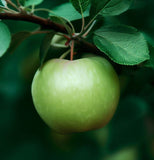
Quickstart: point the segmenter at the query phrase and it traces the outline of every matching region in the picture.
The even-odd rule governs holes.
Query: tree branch
[[[41,29],[51,29],[58,32],[67,33],[67,32],[64,26],[61,25],[57,23],[51,21],[51,20],[43,18],[33,15],[24,14],[18,13],[19,14],[9,13],[0,13],[0,19],[13,20],[17,20],[30,22],[38,24],[41,26]]]
[[[42,30],[45,29],[53,30],[57,32],[65,33],[66,35],[67,31],[66,28],[62,25],[54,22],[49,19],[44,19],[46,18],[39,17],[35,15],[31,15],[19,13],[16,14],[12,13],[0,13],[0,19],[10,20],[14,20],[25,21],[33,23],[40,25]],[[100,53],[99,49],[94,45],[82,39],[75,39],[75,41],[80,48],[80,50],[86,52],[90,52],[98,54]]]

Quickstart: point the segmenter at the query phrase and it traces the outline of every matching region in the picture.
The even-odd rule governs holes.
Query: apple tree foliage
[[[96,29],[92,31],[92,35],[90,37],[93,39],[92,42],[100,51],[107,55],[110,59],[116,63],[124,65],[136,65],[146,61],[150,59],[148,45],[146,39],[141,31],[140,31],[134,27],[122,24],[117,22],[117,24],[106,23],[99,25]],[[78,33],[74,31],[76,31],[75,24],[73,27],[73,21],[78,21],[82,18],[83,21],[80,23],[82,30],[80,33],[82,38],[83,38],[85,32],[91,27],[91,28],[97,24],[95,23],[99,23],[100,19],[105,22],[105,19],[108,19],[108,17],[120,15],[121,14],[129,9],[133,3],[132,0],[123,0],[125,1],[117,0],[106,0],[100,1],[94,0],[90,2],[89,0],[70,0],[70,2],[64,3],[56,7],[51,10],[47,10],[49,13],[49,18],[55,22],[62,24],[67,30],[69,35]],[[5,53],[9,46],[11,39],[10,33],[8,27],[1,21],[1,46],[2,45],[0,53],[1,57]],[[37,14],[37,11],[42,11],[36,6],[43,2],[42,0],[32,1],[21,1],[22,6],[22,10],[19,9],[19,12],[26,12],[23,14],[30,14],[33,12]],[[56,32],[51,32],[52,34],[47,33],[46,38],[42,41],[40,52],[41,63],[43,58],[44,59],[50,46],[50,42]],[[3,14],[6,5],[6,1],[1,1],[1,11]],[[29,34],[28,33],[20,37],[22,39],[18,38],[20,42],[25,38],[27,38]],[[44,51],[42,54],[42,48],[47,48]],[[87,41],[89,37],[86,35]],[[2,42],[5,38],[5,43]],[[6,11],[7,13],[12,11]],[[31,8],[35,6],[35,8]],[[18,36],[16,35],[14,38]],[[44,41],[47,43],[42,42]],[[46,11],[46,9],[43,10]],[[20,36],[20,34],[17,35]]]
[[[153,0],[60,0],[56,1],[44,0],[0,0],[0,76],[0,98],[1,102],[0,109],[0,152],[1,150],[0,159],[16,160],[24,158],[36,160],[47,159],[96,159],[115,160],[114,155],[120,156],[121,150],[124,155],[130,155],[131,159],[153,159],[154,155],[153,147],[154,141],[154,108],[154,43],[154,12],[153,10],[154,4]],[[110,124],[104,128],[100,130],[78,135],[68,136],[60,136],[55,134],[50,131],[39,118],[32,106],[33,106],[30,94],[30,85],[36,68],[42,65],[46,60],[59,57],[65,53],[69,53],[70,46],[64,44],[69,44],[71,39],[75,40],[74,59],[81,58],[83,53],[92,51],[92,52],[108,59],[113,65],[119,75],[121,87],[121,99],[116,113]],[[42,19],[41,24],[34,18],[30,16],[37,16]],[[62,36],[62,39],[54,41],[55,35]],[[53,25],[49,25],[50,21],[58,26],[53,28]],[[69,59],[69,54],[65,54],[66,58]]]

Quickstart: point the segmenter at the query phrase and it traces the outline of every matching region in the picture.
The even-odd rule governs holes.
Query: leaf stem
[[[20,11],[20,9],[15,5],[17,4],[15,4],[10,0],[5,0],[7,3],[8,4],[17,10]]]
[[[32,5],[31,8],[31,13],[33,14],[35,10],[35,5]]]
[[[70,49],[68,50],[62,54],[62,55],[58,58],[63,59],[70,53]]]
[[[97,16],[106,6],[111,0],[108,0],[104,5],[104,7],[95,15],[85,27],[84,29],[86,30],[91,24],[93,22]]]
[[[17,14],[18,12],[11,9],[7,7],[2,10],[6,13],[12,13]]]
[[[34,10],[37,11],[42,11],[52,13],[54,14],[54,12],[49,9],[45,8],[38,8]]]
[[[75,33],[75,29],[72,23],[68,20],[64,18],[62,18],[66,20],[71,27],[72,28],[72,32]],[[69,31],[68,32],[69,34]]]
[[[82,36],[84,39],[86,37],[93,27],[95,25],[96,21],[95,19],[91,25],[87,30]]]
[[[69,36],[63,33],[57,32],[56,35],[62,36],[66,38],[67,40],[72,38],[69,37]]]
[[[85,27],[84,30],[88,30],[87,29],[95,19],[97,16],[96,14]]]
[[[1,6],[0,5],[0,10],[1,8],[3,12],[7,13],[11,13],[13,12],[9,10],[9,8]]]
[[[20,0],[16,0],[17,5],[20,7],[21,5],[19,1]]]
[[[72,61],[73,60],[74,50],[74,40],[72,40],[71,43],[71,49],[70,60]]]
[[[82,25],[81,30],[79,34],[80,36],[84,30],[85,25],[85,21],[83,13],[82,14]]]

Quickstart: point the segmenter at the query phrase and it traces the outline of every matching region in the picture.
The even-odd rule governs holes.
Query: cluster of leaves
[[[106,23],[105,24],[105,20],[112,16],[116,16],[128,10],[132,4],[132,0],[91,0],[93,1],[87,0],[70,0],[70,2],[64,3],[61,5],[56,7],[51,10],[45,9],[41,10],[48,11],[50,19],[55,22],[63,25],[66,29],[71,38],[72,34],[78,35],[82,38],[87,38],[87,40],[93,38],[92,43],[98,47],[101,52],[106,54],[110,59],[116,63],[124,65],[136,65],[147,60],[149,60],[146,66],[153,67],[153,59],[152,61],[153,55],[150,60],[148,45],[145,39],[144,35],[135,28],[131,26],[127,26],[119,23],[116,24]],[[9,31],[6,25],[1,21],[0,26],[1,30],[0,31],[1,36],[0,39],[0,57],[8,50],[9,46],[15,48],[14,45],[17,47],[13,41],[17,44],[32,34],[29,32],[23,32],[13,35],[11,44],[11,36]],[[50,47],[51,38],[52,39],[56,33],[52,31],[49,35],[49,32],[45,37],[40,48],[40,54],[41,62],[42,64]],[[23,5],[22,7],[28,14],[37,11],[42,11],[38,8],[34,9],[34,6],[39,4],[43,2],[43,0],[20,0],[19,2]],[[87,36],[96,21],[99,23],[100,19],[104,21],[100,26],[93,30],[91,36]],[[76,33],[76,30],[80,30],[72,25],[74,22],[80,20],[81,31],[80,33]],[[3,9],[6,5],[6,2],[3,0],[1,0],[1,12],[4,12]],[[81,22],[82,17],[82,24]]]

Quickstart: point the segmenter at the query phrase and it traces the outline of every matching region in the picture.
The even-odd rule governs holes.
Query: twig
[[[34,10],[36,11],[40,11],[52,13],[54,14],[54,12],[48,9],[44,8],[38,8]]]
[[[93,22],[101,11],[107,6],[105,5],[109,5],[107,4],[111,1],[109,0],[107,0],[105,3],[103,8],[95,15],[85,27],[84,29],[86,30]]]
[[[82,14],[82,25],[81,30],[79,34],[82,34],[84,30],[85,25],[85,21],[83,13]]]
[[[19,1],[20,0],[16,0],[17,5],[20,7],[21,5]]]
[[[83,38],[86,37],[93,27],[95,25],[96,21],[95,19],[91,25],[87,30],[82,36]]]
[[[20,10],[13,2],[9,0],[5,0],[7,3],[8,4],[10,5],[17,10],[20,11]]]
[[[31,13],[33,14],[35,9],[35,5],[32,5],[31,8]]]
[[[39,17],[34,15],[23,14],[17,13],[19,14],[7,13],[0,13],[0,19],[4,19],[15,20],[25,21],[35,23],[40,25],[41,27],[41,29],[50,29],[54,30],[58,32],[67,33],[66,29],[65,28],[65,27],[60,24],[52,22],[51,20]]]
[[[33,23],[40,25],[42,30],[46,29],[49,30],[53,30],[57,32],[67,34],[67,31],[63,25],[53,22],[49,19],[47,19],[33,15],[24,14],[18,13],[19,14],[9,13],[0,13],[0,19],[10,20],[25,21]],[[99,55],[100,53],[102,54],[96,46],[80,38],[78,38],[74,39],[74,40],[76,44],[76,48],[77,46],[80,50],[81,51],[92,53],[94,53]]]

